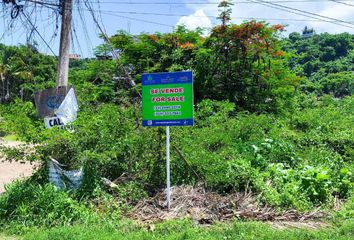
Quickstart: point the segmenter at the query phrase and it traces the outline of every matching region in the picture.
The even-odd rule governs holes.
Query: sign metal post
[[[143,120],[142,125],[146,127],[162,126],[166,126],[166,186],[167,184],[166,192],[167,208],[171,209],[171,190],[170,167],[170,126],[194,126],[193,93],[193,76],[191,71],[185,71],[183,72],[151,73],[142,74],[142,116]]]
[[[169,211],[170,209],[171,203],[170,196],[171,198],[170,180],[170,128],[168,125],[166,128],[166,170],[167,178],[166,176],[167,188],[166,192],[167,196],[167,205]]]

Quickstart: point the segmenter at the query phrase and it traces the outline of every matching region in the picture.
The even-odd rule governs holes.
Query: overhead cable
[[[350,4],[343,1],[333,0],[329,0],[332,2],[334,2],[340,4],[354,7],[354,4]]]
[[[125,11],[118,11],[102,10],[101,12],[105,14],[111,15],[114,14],[121,14],[142,15],[150,15],[154,16],[154,15],[158,16],[183,17],[191,16],[190,15],[182,14],[171,14],[165,13],[145,12]],[[301,19],[281,18],[271,18],[251,17],[232,17],[232,19],[236,19],[251,20],[253,19],[258,20],[264,20],[285,21],[305,21],[324,22],[329,22],[321,19]],[[203,16],[194,16],[193,14],[193,17],[198,18],[207,18],[205,17],[212,18],[218,18],[218,16],[207,15]],[[172,25],[163,24],[163,26],[170,26]],[[154,24],[158,24],[160,25],[161,23],[154,22]],[[339,22],[334,20],[330,22]],[[146,21],[147,20],[139,19],[142,21]],[[354,23],[354,22],[350,22],[353,23]]]
[[[145,2],[119,1],[100,1],[100,3],[108,4],[129,5],[183,5],[187,4],[198,5],[217,5],[221,2],[200,2],[194,1],[182,2],[184,1],[178,2]],[[275,3],[308,3],[325,2],[329,2],[333,0],[275,0],[270,2]],[[233,4],[251,4],[247,1],[232,1]],[[345,0],[346,2],[351,1],[349,2],[353,2],[354,0]],[[99,3],[97,2],[91,2],[94,3]]]
[[[282,8],[287,9],[298,12],[311,15],[322,18],[332,20],[346,24],[348,24],[354,26],[354,24],[350,22],[338,19],[331,17],[326,16],[318,14],[304,10],[297,9],[292,7],[282,5],[270,2],[271,1],[255,0],[253,2],[263,3],[268,4]]]
[[[31,26],[32,28],[39,36],[44,43],[53,54],[56,58],[57,58],[57,57],[53,50],[46,41],[37,29],[36,27],[32,22],[30,18],[28,17],[24,11],[21,11],[22,15],[20,16],[24,16],[27,21]]]
[[[354,29],[354,24],[350,22],[348,22],[341,20],[324,16],[320,15],[318,15],[322,17],[321,18],[316,16],[317,14],[312,13],[296,9],[298,11],[292,10],[292,9],[282,5],[276,6],[275,4],[270,4],[270,2],[263,1],[259,0],[247,0],[262,5],[276,9],[287,12],[302,16],[309,17],[315,19],[321,20],[324,22],[332,23],[333,24],[346,27],[349,28]],[[346,22],[344,23],[351,25],[349,26],[344,24],[341,22]]]

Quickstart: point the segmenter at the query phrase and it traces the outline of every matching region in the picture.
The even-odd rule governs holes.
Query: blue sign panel
[[[190,71],[186,71],[182,72],[176,72],[156,73],[147,73],[142,75],[142,84],[143,86],[150,85],[171,84],[180,84],[187,83],[191,84],[193,83],[193,79],[192,72]]]
[[[185,71],[183,72],[151,73],[142,74],[142,95],[143,99],[142,104],[143,121],[142,122],[143,126],[151,127],[156,126],[190,126],[194,125],[193,110],[193,76],[191,71]]]
[[[149,127],[160,126],[193,126],[194,124],[194,119],[183,119],[179,120],[143,120],[143,126]]]

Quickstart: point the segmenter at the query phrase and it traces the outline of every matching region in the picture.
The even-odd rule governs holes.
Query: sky
[[[176,25],[183,24],[190,29],[201,27],[206,29],[205,35],[214,26],[221,22],[215,18],[219,13],[218,4],[219,0],[90,0],[94,10],[94,14],[99,24],[108,35],[113,35],[119,30],[124,30],[132,34],[161,32],[162,33],[171,32]],[[251,18],[265,20],[271,24],[283,24],[287,26],[284,36],[292,32],[300,32],[306,26],[313,28],[318,33],[326,32],[333,33],[349,32],[354,34],[354,0],[234,0],[235,3],[232,8],[232,22],[237,24]],[[11,8],[0,4],[0,42],[9,45],[25,44],[27,38],[36,41],[41,52],[52,55],[58,53],[60,20],[54,9],[50,8],[34,8],[34,4],[27,2],[24,8],[25,15],[21,14],[13,21],[10,16]],[[73,11],[73,27],[75,31],[73,35],[71,52],[86,57],[92,57],[94,53],[94,47],[104,42],[98,36],[100,32],[90,13],[81,0],[74,0],[75,4]],[[57,0],[35,0],[42,1],[57,4]],[[267,5],[267,1],[279,5],[265,6],[259,3]],[[288,11],[280,10],[282,6],[288,7]],[[25,4],[26,0],[18,1],[20,5]],[[33,30],[32,24],[37,27]],[[327,19],[320,17],[326,15]]]

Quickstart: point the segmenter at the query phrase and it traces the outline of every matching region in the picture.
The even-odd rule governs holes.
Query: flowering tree
[[[294,90],[298,78],[287,69],[285,60],[286,54],[280,48],[278,37],[279,33],[285,29],[282,25],[270,26],[264,22],[249,21],[239,25],[233,24],[216,26],[212,31],[211,35],[206,40],[202,48],[200,48],[196,54],[195,64],[196,80],[196,90],[200,98],[227,99],[237,104],[240,109],[255,111],[262,111],[275,110],[277,104],[276,99],[280,95],[285,94],[288,98]]]
[[[250,21],[238,25],[229,23],[231,16],[230,4],[227,0],[219,4],[223,9],[220,15],[222,24],[214,28],[209,37],[203,37],[201,30],[191,31],[182,26],[178,27],[174,32],[165,34],[158,33],[154,34],[143,34],[134,36],[121,32],[111,38],[114,46],[122,51],[120,60],[122,64],[133,66],[138,82],[140,78],[140,74],[144,72],[159,72],[189,70],[193,70],[195,77],[195,88],[196,102],[205,98],[230,101],[236,103],[240,110],[259,111],[278,111],[291,100],[297,83],[299,79],[289,71],[286,62],[286,54],[281,50],[279,42],[279,35],[285,28],[281,25],[271,26],[264,22]]]

